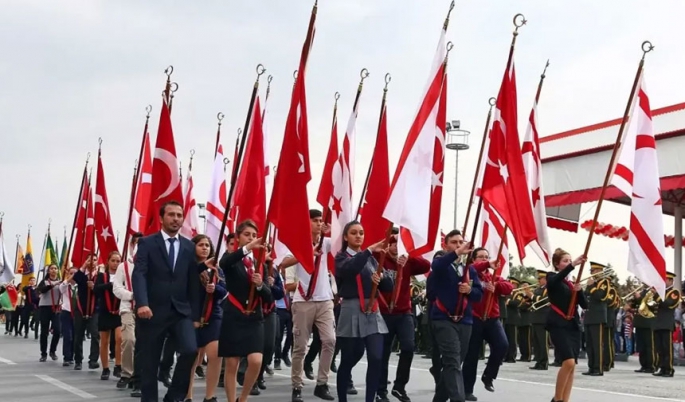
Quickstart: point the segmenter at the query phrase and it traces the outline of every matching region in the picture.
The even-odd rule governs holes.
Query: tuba
[[[654,305],[654,292],[650,289],[642,300],[640,305],[638,309],[638,313],[645,318],[652,318],[656,315],[649,308]]]

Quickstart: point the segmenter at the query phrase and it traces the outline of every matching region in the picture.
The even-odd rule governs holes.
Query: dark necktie
[[[169,249],[168,253],[169,263],[173,273],[174,270],[175,252],[175,245],[174,247],[175,241],[178,239],[174,238],[170,238],[168,239],[169,243]]]

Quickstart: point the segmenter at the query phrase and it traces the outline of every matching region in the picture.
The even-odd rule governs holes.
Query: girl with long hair
[[[119,310],[120,300],[113,294],[113,285],[112,281],[117,269],[121,262],[121,254],[117,251],[111,251],[108,256],[104,272],[98,273],[94,284],[93,291],[98,300],[98,320],[97,324],[100,337],[100,358],[103,368],[101,376],[101,380],[108,380],[110,375],[109,364],[109,357],[110,335],[114,331],[115,355],[115,365],[113,373],[114,377],[121,377],[121,318],[119,314]]]
[[[248,364],[239,401],[246,402],[257,378],[262,365],[264,341],[264,331],[262,305],[273,300],[270,288],[263,281],[262,269],[256,265],[256,259],[252,252],[256,250],[263,251],[262,239],[257,237],[258,230],[254,221],[248,220],[239,224],[236,231],[238,247],[235,251],[227,251],[222,257],[219,264],[226,276],[226,286],[229,295],[222,320],[218,348],[218,356],[225,358],[225,367],[224,384],[228,401],[236,401],[236,391],[237,373],[241,358],[246,357]],[[252,289],[254,289],[252,303],[248,300]]]
[[[208,236],[201,234],[194,237],[192,241],[195,245],[196,260],[199,272],[214,271],[213,279],[204,284],[200,297],[200,304],[203,308],[202,326],[196,330],[196,334],[198,350],[198,356],[191,372],[189,386],[185,400],[192,400],[195,371],[206,354],[208,360],[206,376],[206,388],[204,402],[217,402],[215,392],[218,384],[221,367],[221,359],[218,354],[218,347],[223,311],[221,307],[221,302],[227,295],[225,278],[223,270],[217,267],[214,257],[214,248]],[[204,309],[205,303],[208,303],[206,311]],[[209,302],[204,301],[209,298]]]
[[[392,291],[393,282],[390,276],[384,276],[376,272],[378,264],[372,253],[386,252],[386,245],[382,241],[372,245],[367,250],[361,251],[364,240],[364,229],[358,221],[353,221],[344,226],[342,247],[335,257],[335,275],[338,287],[338,295],[342,298],[340,314],[337,327],[337,340],[341,349],[341,361],[337,375],[337,393],[339,402],[347,402],[347,391],[351,378],[351,372],[366,350],[367,362],[365,401],[371,402],[375,400],[382,368],[382,360],[384,337],[388,330],[379,310],[378,300],[367,309],[373,285],[377,284],[377,291],[387,292]]]
[[[41,355],[40,362],[46,362],[48,354],[48,337],[52,329],[52,338],[50,344],[49,354],[53,362],[57,360],[56,350],[58,345],[61,333],[60,328],[59,314],[61,303],[61,294],[59,288],[60,280],[58,274],[58,269],[57,265],[53,264],[48,267],[48,272],[38,285],[37,290],[40,295],[40,299],[38,303],[38,311],[40,327],[40,347]]]
[[[555,272],[547,274],[547,286],[550,308],[546,328],[555,347],[555,353],[561,359],[562,364],[557,374],[555,392],[551,402],[568,402],[570,397],[574,378],[574,372],[580,350],[581,338],[580,316],[577,307],[587,308],[587,301],[580,284],[575,284],[566,278],[575,268],[586,261],[586,257],[582,255],[573,260],[568,252],[559,248],[553,253],[552,262]],[[575,303],[571,305],[573,292],[576,293]]]

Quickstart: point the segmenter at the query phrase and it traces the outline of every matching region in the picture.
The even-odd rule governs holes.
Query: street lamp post
[[[469,149],[468,141],[470,132],[460,128],[460,120],[454,120],[446,122],[446,129],[447,135],[446,148],[455,151],[455,184],[453,228],[457,228],[457,205],[458,183],[458,165],[459,157],[458,155],[459,151],[464,151]]]
[[[198,213],[199,218],[203,219],[203,232],[201,233],[206,233],[206,226],[207,222],[206,215],[205,210],[206,212],[206,204],[202,203],[198,203],[197,205],[199,210]]]

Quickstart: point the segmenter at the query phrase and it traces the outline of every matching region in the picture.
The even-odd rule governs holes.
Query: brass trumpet
[[[519,292],[530,290],[532,291],[533,290],[540,286],[539,282],[538,284],[536,284],[520,287],[513,290],[512,289],[512,294],[516,294],[514,293]]]
[[[591,279],[595,280],[597,279],[601,280],[602,279],[606,279],[614,275],[613,269],[608,269],[599,273],[590,275],[590,276],[580,281],[579,283],[583,283]],[[536,311],[542,308],[546,307],[550,304],[549,297],[546,297],[532,304],[529,311]]]
[[[638,314],[645,318],[652,318],[656,315],[650,310],[657,304],[654,300],[654,291],[650,289],[642,300],[638,309]]]
[[[645,286],[647,285],[643,284],[642,285],[632,291],[626,295],[621,298],[623,302],[627,302],[629,298],[634,297],[635,297],[635,293],[636,294],[645,288]]]

